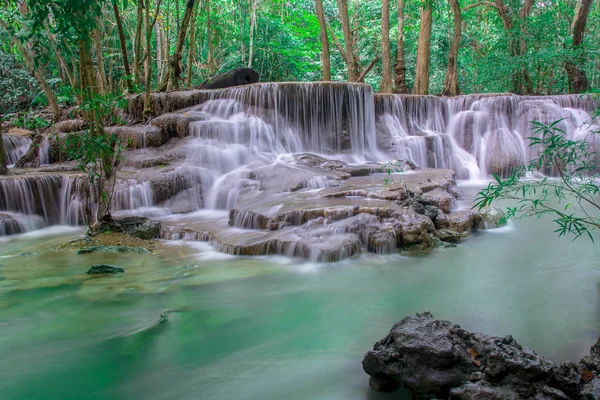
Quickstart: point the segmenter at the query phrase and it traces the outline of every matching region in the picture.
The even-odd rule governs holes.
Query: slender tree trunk
[[[327,25],[323,7],[323,0],[316,0],[316,10],[319,23],[320,27],[320,38],[322,49],[321,57],[323,69],[323,81],[331,81],[331,69],[330,52],[328,35],[327,30]]]
[[[146,32],[146,44],[147,50],[145,72],[145,92],[144,109],[143,113],[146,118],[149,118],[151,115],[151,89],[152,69],[151,50],[152,28],[150,20],[150,0],[146,0],[145,18]]]
[[[26,66],[42,88],[48,100],[49,106],[53,115],[53,120],[57,122],[62,113],[57,101],[54,93],[47,81],[44,71],[36,67],[33,57],[26,45],[20,42],[16,36],[12,39],[19,51],[24,58]],[[9,28],[8,24],[3,20],[0,20],[0,25],[8,32],[12,32]]]
[[[192,77],[192,73],[193,61],[195,56],[196,42],[197,20],[197,16],[199,5],[196,3],[194,7],[194,12],[192,20],[192,24],[190,36],[190,41],[189,45],[187,65],[186,78],[186,88],[191,87]]]
[[[419,36],[417,52],[417,59],[415,81],[414,90],[414,94],[425,95],[429,94],[429,78],[430,56],[430,47],[432,23],[432,14],[433,10],[430,4],[425,0],[421,13],[420,31]]]
[[[98,75],[99,93],[102,94],[106,94],[108,91],[108,83],[104,64],[104,60],[102,50],[102,41],[100,27],[92,33],[95,50]]]
[[[32,55],[26,47],[19,42],[15,41],[17,47],[24,58],[26,64],[36,80],[42,88],[48,100],[49,106],[53,115],[53,120],[57,122],[62,113],[57,101],[56,97],[52,89],[48,83],[44,71],[35,67],[35,63]]]
[[[354,40],[350,25],[347,0],[337,0],[338,8],[344,37],[345,47],[345,58],[347,61],[348,77],[348,81],[352,82],[356,82],[359,76],[359,72],[356,67],[355,53],[353,51],[353,44]]]
[[[0,175],[6,175],[8,174],[7,161],[7,157],[4,146],[3,141],[3,128],[1,120],[0,122]]]
[[[572,25],[573,33],[572,48],[576,53],[574,59],[569,61],[565,64],[569,85],[569,91],[573,93],[581,93],[589,90],[590,86],[583,67],[585,60],[583,52],[583,41],[588,17],[593,0],[581,0],[576,9],[575,17]]]
[[[137,0],[137,12],[136,27],[134,43],[134,67],[133,76],[135,85],[139,85],[141,82],[141,75],[142,53],[142,38],[144,15],[144,0]]]
[[[390,19],[389,11],[390,5],[388,0],[382,0],[382,21],[381,25],[382,29],[382,76],[380,89],[380,93],[392,93],[393,89],[392,80],[392,71],[390,49],[390,42],[389,17]]]
[[[113,8],[117,25],[119,38],[123,59],[124,68],[125,70],[127,87],[129,92],[133,92],[133,88],[131,80],[131,72],[128,55],[124,31],[118,5],[116,0],[113,0]]]
[[[256,17],[258,0],[252,0],[251,21],[250,28],[249,51],[248,68],[252,68],[253,56],[253,49],[254,33],[256,22]]]
[[[183,49],[188,30],[193,13],[194,10],[195,0],[187,0],[186,7],[184,13],[184,17],[181,24],[174,52],[172,57],[170,57],[169,73],[164,77],[159,87],[159,91],[163,91],[167,89],[179,89],[179,81],[182,71],[182,61]]]
[[[208,58],[207,60],[208,74],[210,76],[214,75],[217,69],[215,63],[214,50],[214,46],[212,33],[211,18],[211,0],[206,0],[207,29]],[[242,50],[242,56],[244,53]]]
[[[459,47],[460,47],[462,20],[460,6],[458,0],[448,0],[452,8],[454,17],[454,31],[451,46],[449,50],[447,71],[444,83],[442,94],[446,96],[455,96],[460,94],[458,79],[458,69],[457,62]]]
[[[396,93],[408,93],[409,91],[406,84],[406,71],[404,53],[404,0],[398,0],[398,26],[397,49],[397,56],[394,71],[395,76],[394,80]]]

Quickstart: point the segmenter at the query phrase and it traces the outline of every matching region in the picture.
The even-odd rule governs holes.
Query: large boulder
[[[492,207],[487,207],[479,211],[480,218],[477,222],[477,229],[493,229],[501,227],[506,225],[507,221],[506,215],[503,210],[494,206],[490,206]]]
[[[202,89],[219,89],[250,84],[257,83],[260,81],[259,74],[253,69],[249,68],[239,68],[224,73],[213,76],[203,83],[199,88]]]
[[[433,223],[428,216],[415,212],[411,209],[401,212],[395,217],[394,230],[397,233],[398,245],[412,246],[413,245],[423,245],[428,248],[432,245],[431,234],[435,228]]]
[[[363,358],[363,368],[370,377],[371,388],[389,390],[394,387],[405,387],[412,391],[414,399],[446,398],[457,399],[561,399],[577,398],[580,390],[581,368],[572,362],[558,366],[553,362],[520,345],[510,335],[503,338],[477,333],[471,333],[452,323],[435,319],[428,312],[407,317],[395,325],[387,336],[376,344]]]

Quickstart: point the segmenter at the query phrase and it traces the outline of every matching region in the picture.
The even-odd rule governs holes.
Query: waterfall
[[[121,170],[116,181],[112,212],[117,215],[135,214],[153,217],[205,209],[231,210],[236,207],[241,196],[251,196],[264,190],[309,192],[337,185],[340,178],[324,176],[322,170],[314,172],[298,165],[296,158],[301,153],[311,153],[319,166],[324,162],[347,164],[386,163],[390,160],[411,160],[421,168],[446,168],[455,170],[460,179],[485,179],[492,173],[505,175],[537,155],[540,149],[529,147],[527,141],[534,120],[547,124],[559,119],[564,120],[557,126],[565,131],[570,139],[589,140],[600,150],[600,140],[589,135],[600,123],[590,119],[598,104],[592,97],[573,95],[536,97],[509,95],[473,95],[451,98],[405,95],[374,95],[371,86],[363,84],[321,82],[317,83],[264,83],[226,89],[154,94],[152,107],[157,114],[175,112],[168,117],[177,123],[168,127],[151,125],[113,128],[125,136],[142,142],[126,154],[138,162],[148,155],[148,171]],[[0,178],[0,235],[13,234],[53,224],[80,225],[85,223],[86,207],[95,212],[95,205],[86,203],[87,180],[79,175],[34,173]],[[3,138],[10,164],[16,162],[31,142],[28,138],[6,133]],[[40,161],[42,165],[51,164],[50,143],[46,138],[40,145]],[[134,97],[130,103],[130,111],[135,117],[141,97]],[[234,226],[254,226],[250,217],[240,219]],[[152,138],[157,138],[157,145],[146,148]],[[166,167],[163,173],[152,166]],[[170,137],[172,142],[158,149]]]
[[[447,98],[428,96],[396,95],[377,95],[376,100],[377,128],[378,143],[391,158],[408,158],[421,167],[454,169],[461,179],[485,179],[491,174],[505,175],[536,156],[540,149],[528,146],[527,137],[532,135],[532,121],[548,124],[563,118],[557,127],[565,131],[569,139],[593,139],[589,133],[597,129],[595,120],[591,125],[585,125],[592,119],[591,114],[599,104],[592,96],[570,95],[540,97],[508,95],[470,95]],[[599,145],[595,137],[594,145]]]
[[[25,136],[8,133],[4,133],[2,136],[4,148],[6,153],[8,166],[16,164],[20,157],[22,157],[27,151],[32,140]]]
[[[200,182],[194,194],[203,198],[197,201],[198,207],[213,209],[232,209],[236,204],[240,190],[256,188],[256,181],[251,179],[249,166],[255,168],[284,162],[280,157],[286,154],[305,152],[331,156],[352,162],[362,161],[378,157],[375,133],[375,114],[372,87],[361,84],[314,83],[284,83],[280,84],[260,84],[208,92],[206,101],[192,111],[201,112],[206,118],[190,123],[190,134],[194,139],[188,143],[186,162],[181,168],[188,181]],[[324,185],[315,181],[309,185]]]

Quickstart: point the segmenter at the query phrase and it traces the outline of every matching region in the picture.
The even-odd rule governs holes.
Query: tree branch
[[[358,78],[357,82],[363,82],[366,76],[371,70],[379,59],[381,55],[377,55],[364,70]]]
[[[345,63],[348,64],[348,61],[346,52],[334,32],[328,20],[327,23],[327,28],[330,33],[334,43],[336,47],[340,53]]]

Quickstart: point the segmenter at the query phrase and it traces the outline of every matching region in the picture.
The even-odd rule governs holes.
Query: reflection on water
[[[0,399],[343,399],[392,399],[404,396],[370,393],[360,362],[365,351],[388,332],[392,325],[407,314],[428,310],[437,317],[452,320],[465,328],[497,335],[511,334],[520,342],[557,361],[581,358],[600,333],[598,248],[585,240],[574,242],[554,237],[551,221],[524,220],[511,224],[508,228],[471,237],[456,248],[438,250],[426,257],[380,256],[370,255],[334,264],[313,264],[281,257],[237,258],[217,254],[207,244],[176,242],[166,244],[160,255],[118,254],[77,255],[73,252],[48,251],[79,235],[80,231],[18,237],[0,242]],[[128,272],[118,276],[96,277],[83,274],[93,263],[122,265]]]

